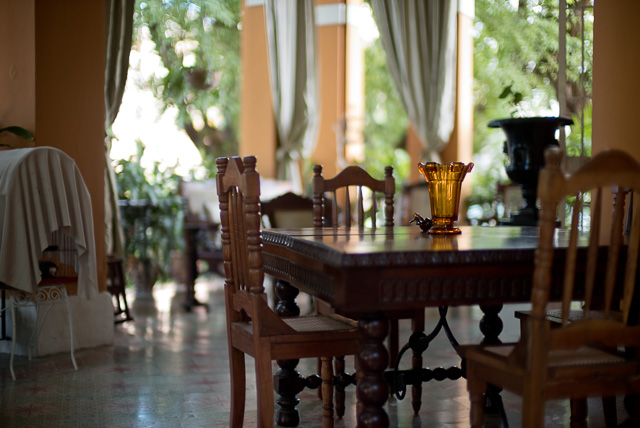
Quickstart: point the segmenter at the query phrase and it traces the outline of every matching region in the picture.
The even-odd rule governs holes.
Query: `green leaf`
[[[0,133],[5,132],[9,132],[20,137],[29,141],[34,141],[34,136],[27,130],[23,128],[16,126],[8,126],[10,127],[0,128]]]
[[[512,89],[513,83],[511,83],[511,84],[505,87],[502,92],[499,96],[498,98],[501,99],[507,98],[512,92],[511,87]]]

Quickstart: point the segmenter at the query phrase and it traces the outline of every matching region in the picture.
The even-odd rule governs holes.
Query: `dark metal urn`
[[[526,117],[524,118],[512,118],[496,120],[489,123],[488,127],[495,128],[501,127],[507,138],[504,145],[504,152],[508,155],[505,167],[508,177],[515,183],[520,184],[525,206],[516,214],[512,214],[509,219],[503,219],[499,224],[519,226],[537,226],[538,212],[536,201],[539,170],[544,167],[544,152],[547,147],[559,144],[554,135],[559,127],[573,124],[572,119],[565,117]]]

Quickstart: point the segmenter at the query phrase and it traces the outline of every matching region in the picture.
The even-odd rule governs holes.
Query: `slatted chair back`
[[[326,179],[322,176],[322,165],[315,165],[313,169],[314,173],[312,181],[314,227],[332,226],[336,227],[340,226],[351,227],[353,222],[360,228],[364,228],[368,219],[372,228],[377,227],[378,206],[379,200],[378,195],[384,195],[384,221],[383,226],[393,226],[395,183],[393,176],[393,168],[389,166],[385,167],[384,179],[380,180],[374,179],[369,173],[359,166],[349,166],[337,174],[334,178]],[[355,203],[355,212],[352,213],[352,201],[350,188],[356,188]],[[365,199],[370,200],[370,209],[365,210]],[[370,199],[365,195],[365,188],[371,192]],[[343,199],[339,192],[343,192]]]
[[[640,221],[639,216],[632,220],[629,229],[625,225],[626,203],[632,193],[640,190],[640,165],[630,156],[623,152],[613,150],[600,153],[589,163],[568,178],[560,171],[561,151],[551,149],[547,154],[548,167],[540,173],[540,242],[536,257],[536,265],[532,295],[532,318],[545,319],[551,281],[555,229],[557,207],[569,197],[572,207],[571,218],[567,225],[570,245],[567,251],[561,312],[563,329],[553,331],[553,345],[563,345],[572,346],[573,340],[564,341],[573,331],[582,333],[590,327],[568,322],[575,293],[584,293],[584,322],[598,328],[586,337],[576,337],[577,342],[597,340],[607,342],[619,337],[618,331],[625,337],[628,328],[631,305],[635,286],[640,236]],[[587,257],[586,271],[582,272],[577,268],[578,251],[586,251]],[[588,316],[592,310],[601,310],[607,319],[616,318],[621,322],[611,323]],[[610,205],[602,202],[608,197],[613,200],[613,213],[610,217]],[[623,289],[616,294],[616,283],[623,283]],[[604,225],[610,225],[607,231],[603,229]],[[587,211],[585,201],[590,201]]]
[[[565,176],[561,171],[562,152],[556,148],[546,151],[546,168],[540,173],[538,195],[540,202],[540,240],[536,254],[532,293],[532,311],[522,322],[529,323],[523,330],[524,334],[510,356],[514,361],[521,360],[516,366],[530,370],[523,394],[538,394],[553,398],[567,397],[578,400],[595,395],[608,399],[617,388],[619,393],[628,388],[638,390],[640,386],[638,371],[640,364],[617,350],[638,348],[640,344],[640,327],[638,323],[638,295],[634,303],[640,237],[640,216],[632,216],[633,193],[640,191],[640,165],[629,154],[614,150],[602,152],[571,176]],[[559,233],[568,233],[569,244],[564,261],[562,298],[559,310],[549,311],[550,285],[558,268],[553,266],[556,238]],[[570,207],[566,230],[562,231],[556,227],[558,208],[568,200]],[[558,374],[558,367],[575,367],[570,376]],[[586,255],[585,267],[579,267],[577,261]],[[579,419],[585,416],[578,414],[571,417]],[[576,301],[576,296],[581,296],[582,301]]]
[[[263,201],[261,205],[262,216],[265,227],[280,228],[288,228],[313,227],[313,201],[308,197],[291,192],[286,193],[268,201]]]
[[[539,242],[536,252],[531,298],[532,310],[522,321],[525,325],[519,341],[513,344],[465,346],[460,349],[465,356],[467,381],[471,402],[471,427],[482,427],[483,412],[482,397],[489,384],[522,395],[522,427],[544,427],[545,400],[568,398],[572,400],[572,424],[580,424],[586,420],[586,398],[599,396],[607,400],[623,393],[640,394],[640,363],[635,352],[624,352],[640,348],[640,327],[638,323],[638,297],[634,298],[640,237],[640,216],[634,216],[627,235],[624,221],[627,211],[625,205],[631,192],[640,192],[640,164],[627,154],[617,150],[603,151],[571,175],[564,175],[560,167],[563,155],[557,147],[545,151],[546,166],[539,174],[538,197],[541,207],[539,217]],[[549,302],[555,299],[550,286],[562,282],[561,305],[554,318],[549,316]],[[557,209],[568,201],[571,207],[565,230],[557,227]],[[640,423],[640,412],[635,411],[633,425]],[[566,249],[556,248],[559,242],[569,242]],[[613,213],[611,217],[611,205],[607,200],[613,201]],[[584,300],[576,303],[576,297]]]
[[[256,333],[265,333],[269,327],[272,333],[292,331],[266,304],[266,295],[263,283],[264,279],[262,252],[260,201],[260,178],[256,168],[256,157],[248,156],[243,159],[237,157],[216,159],[218,171],[216,178],[220,207],[224,270],[225,274],[225,293],[228,322],[252,320]]]

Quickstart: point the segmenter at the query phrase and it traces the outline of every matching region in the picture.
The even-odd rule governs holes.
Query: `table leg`
[[[499,336],[503,329],[503,323],[499,315],[504,305],[490,306],[480,305],[480,308],[484,315],[480,322],[480,330],[485,335],[480,343],[490,345],[502,343]],[[503,412],[503,406],[500,394],[501,388],[488,384],[484,406],[486,412]]]
[[[383,407],[389,394],[388,385],[383,375],[388,365],[389,356],[384,344],[389,328],[388,321],[382,312],[366,313],[359,321],[358,325],[363,341],[361,349],[358,355],[359,368],[362,372],[357,387],[357,397],[362,409],[358,416],[358,427],[389,427],[389,418]]]
[[[481,343],[490,345],[502,343],[499,336],[503,329],[503,323],[499,315],[504,305],[489,306],[485,305],[480,305],[480,308],[484,315],[479,324],[481,332],[485,335],[481,342]]]

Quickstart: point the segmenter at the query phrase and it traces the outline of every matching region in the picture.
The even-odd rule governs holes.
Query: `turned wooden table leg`
[[[367,313],[361,318],[358,324],[363,342],[362,347],[358,355],[359,365],[358,369],[362,372],[357,388],[357,398],[361,404],[361,411],[358,416],[358,427],[389,427],[389,418],[383,407],[388,397],[389,389],[383,374],[388,365],[389,358],[388,353],[384,345],[384,340],[388,333],[389,324],[382,312]]]
[[[412,386],[412,405],[415,415],[418,415],[422,404],[422,382],[415,382]],[[412,369],[418,372],[422,370],[423,366],[423,351],[413,350],[412,357]],[[414,317],[412,320],[412,332],[415,333],[417,332],[424,333],[425,324],[424,313],[423,309],[421,317]]]
[[[480,343],[490,345],[502,343],[499,336],[503,329],[503,323],[499,315],[504,305],[490,306],[479,305],[484,315],[480,322],[480,329],[484,337]],[[485,396],[485,403],[484,407],[486,412],[497,412],[501,410],[502,406],[502,402],[500,394],[501,388],[489,384]]]

